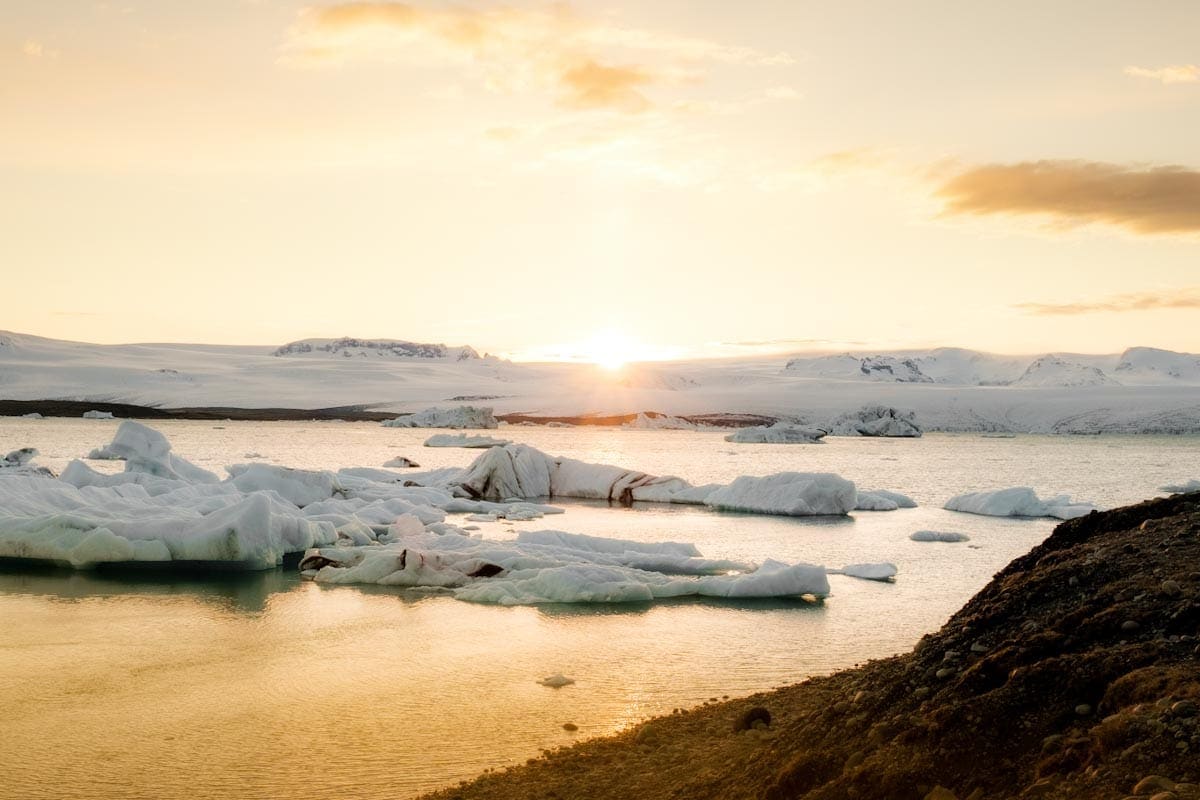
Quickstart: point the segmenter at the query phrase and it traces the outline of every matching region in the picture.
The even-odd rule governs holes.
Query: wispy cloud
[[[1100,223],[1118,226],[1140,234],[1200,233],[1200,171],[1179,166],[1133,166],[1074,160],[1045,160],[1012,164],[996,164],[973,167],[944,179],[934,194],[944,202],[945,213],[953,215],[1040,215],[1062,225]]]
[[[305,9],[287,35],[282,60],[286,65],[311,66],[356,59],[406,60],[422,64],[453,65],[478,76],[484,86],[495,91],[550,89],[564,107],[587,109],[609,109],[629,113],[643,112],[653,105],[643,92],[647,87],[693,82],[703,77],[705,64],[779,65],[793,63],[789,55],[764,53],[756,49],[622,26],[606,21],[583,18],[564,5],[541,11],[500,6],[484,9],[432,7],[404,2],[355,2]]]
[[[1166,291],[1118,294],[1096,300],[1065,303],[1023,303],[1013,306],[1035,315],[1068,316],[1097,313],[1130,312],[1166,309],[1200,309],[1200,286]]]
[[[1200,82],[1200,66],[1189,64],[1184,65],[1170,65],[1159,68],[1153,69],[1136,66],[1129,66],[1124,69],[1125,74],[1135,77],[1157,80],[1165,84]]]

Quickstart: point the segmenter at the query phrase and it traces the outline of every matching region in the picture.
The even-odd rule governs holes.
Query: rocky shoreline
[[[912,652],[778,690],[659,717],[618,735],[585,742],[427,796],[428,800],[539,798],[746,798],[832,800],[843,798],[953,800],[1015,797],[1182,800],[1200,795],[1200,494],[1151,501],[1062,523],[1044,543],[1007,566],[936,633],[925,636]]]

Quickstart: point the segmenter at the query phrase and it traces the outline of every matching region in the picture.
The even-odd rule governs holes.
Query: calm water
[[[721,514],[693,508],[568,504],[568,514],[525,523],[483,525],[486,537],[512,537],[517,530],[548,528],[640,539],[694,541],[708,557],[800,559],[837,567],[846,562],[891,560],[901,569],[894,585],[831,577],[833,596],[821,605],[690,601],[646,606],[504,608],[472,605],[440,597],[415,599],[380,588],[316,586],[287,570],[208,581],[140,577],[120,580],[78,573],[0,574],[0,716],[0,765],[9,797],[270,798],[294,795],[401,798],[527,758],[576,738],[613,732],[646,717],[727,694],[745,694],[907,649],[925,632],[935,629],[997,570],[1049,534],[1052,522],[980,518],[940,510],[943,500],[960,491],[1024,484],[1112,507],[1152,496],[1160,484],[1200,476],[1200,439],[1193,437],[982,438],[932,435],[920,440],[832,439],[820,446],[731,445],[715,434],[508,427],[502,435],[557,454],[677,475],[699,483],[785,470],[832,470],[867,488],[893,489],[913,496],[923,507],[832,522]],[[256,452],[267,462],[310,468],[377,465],[406,454],[428,467],[467,464],[477,452],[420,447],[428,433],[363,424],[157,422],[181,455],[214,470]],[[41,463],[58,468],[112,437],[115,421],[0,419],[0,451],[31,444],[42,451]],[[968,544],[913,543],[907,535],[920,528],[960,530],[973,537]],[[539,686],[535,679],[561,670],[578,682],[559,691]],[[575,735],[561,729],[568,720],[581,728]]]

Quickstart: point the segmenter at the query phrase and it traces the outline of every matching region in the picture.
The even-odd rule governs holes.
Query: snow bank
[[[692,546],[672,542],[655,545],[546,531],[522,534],[516,542],[493,542],[457,535],[416,534],[383,546],[364,548],[316,548],[307,552],[300,566],[305,576],[324,583],[366,583],[438,590],[465,601],[511,605],[551,603],[603,603],[648,602],[658,599],[691,596],[727,597],[731,598],[827,596],[829,589],[824,567],[768,561],[758,567],[702,559]]]
[[[917,508],[917,503],[909,497],[899,493],[886,490],[858,490],[855,510],[878,511],[889,511],[901,508]]]
[[[916,421],[915,413],[911,411],[902,411],[892,407],[868,405],[855,412],[844,413],[830,424],[830,433],[837,435],[913,438],[922,436],[922,430]]]
[[[780,422],[773,425],[744,428],[724,437],[725,441],[737,443],[767,443],[790,444],[804,444],[821,443],[821,439],[828,433],[823,430],[803,427],[788,423]]]
[[[928,530],[920,530],[913,533],[909,536],[910,540],[921,542],[946,542],[950,543],[967,541],[971,538],[965,534],[957,532],[938,531]]]
[[[1028,487],[1017,487],[1007,489],[960,494],[947,501],[944,509],[991,516],[1040,517],[1052,517],[1065,520],[1083,516],[1097,509],[1091,503],[1072,503],[1069,496],[1061,495],[1044,500],[1038,498],[1034,490]]]
[[[458,406],[450,409],[431,408],[412,414],[385,421],[381,424],[386,427],[419,428],[459,428],[494,429],[499,426],[491,407]]]
[[[854,509],[857,501],[857,493],[853,483],[831,473],[808,473],[787,472],[763,477],[744,476],[708,495],[703,503],[718,510],[750,512],[796,516],[819,515],[843,515]]]
[[[434,434],[423,443],[425,447],[447,447],[476,448],[481,449],[512,444],[510,440],[496,438],[484,436],[474,436],[450,434]]]

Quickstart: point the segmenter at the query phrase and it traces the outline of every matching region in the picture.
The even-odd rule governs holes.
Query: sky
[[[1200,353],[1200,5],[1193,2],[747,2],[660,0],[653,3],[311,2],[232,0],[129,2],[0,0],[0,279],[4,330],[82,341],[265,344],[344,335],[442,342],[525,359],[619,350],[622,359],[959,346],[1006,353],[1115,352],[1138,344]]]

